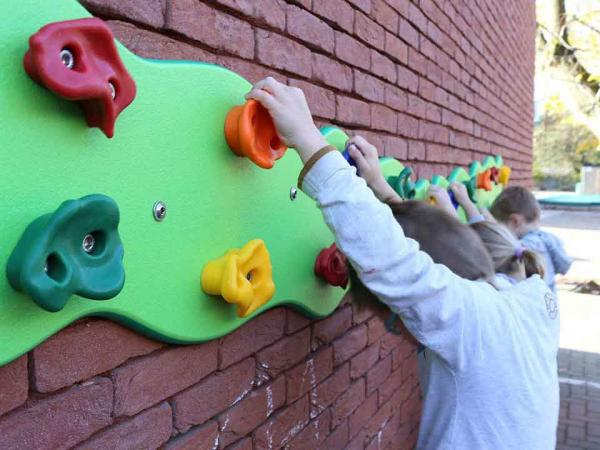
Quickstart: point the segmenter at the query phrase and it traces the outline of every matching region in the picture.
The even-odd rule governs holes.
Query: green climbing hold
[[[117,204],[109,197],[97,193],[75,200],[64,201],[55,212],[43,215],[32,222],[25,230],[8,260],[7,269],[7,277],[12,287],[28,295],[43,309],[53,312],[61,310],[72,295],[77,295],[96,300],[110,299],[118,294],[124,285],[125,275],[122,263],[123,247],[118,233],[119,211]]]

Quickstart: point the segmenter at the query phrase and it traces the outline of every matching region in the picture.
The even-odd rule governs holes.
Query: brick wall
[[[339,449],[411,448],[415,442],[420,411],[415,349],[408,336],[397,337],[386,333],[380,318],[352,308],[348,297],[333,315],[323,321],[311,321],[283,307],[269,311],[227,337],[201,345],[178,347],[152,342],[109,321],[86,319],[65,329],[23,357],[0,369],[0,448],[54,449],[78,446],[82,448],[253,449],[281,447]],[[331,123],[364,135],[378,145],[381,153],[399,158],[416,169],[418,175],[447,174],[454,165],[465,165],[490,153],[500,153],[513,168],[513,181],[530,186],[534,39],[534,1],[523,0],[263,0],[83,0],[92,13],[109,21],[117,37],[133,51],[145,57],[207,61],[227,66],[253,82],[269,74],[303,88],[319,123]]]

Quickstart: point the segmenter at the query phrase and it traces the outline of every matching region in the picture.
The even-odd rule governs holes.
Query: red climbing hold
[[[331,285],[346,288],[348,281],[348,271],[346,258],[337,248],[336,244],[334,242],[330,247],[322,250],[317,257],[314,268],[315,274]]]
[[[136,94],[135,82],[127,71],[116,48],[111,30],[102,20],[95,18],[86,18],[48,24],[29,38],[29,49],[24,57],[24,68],[31,78],[57,95],[68,100],[79,102],[84,111],[88,126],[100,128],[110,139],[114,133],[114,124],[120,112],[132,102]]]

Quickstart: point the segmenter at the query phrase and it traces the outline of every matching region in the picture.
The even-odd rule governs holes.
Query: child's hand
[[[314,123],[307,103],[304,94],[301,89],[285,85],[277,81],[273,77],[269,77],[256,83],[250,92],[246,95],[246,99],[254,99],[261,103],[269,112],[275,125],[278,135],[284,144],[297,150],[304,162],[320,149],[328,144]]]
[[[457,202],[462,206],[466,203],[471,201],[466,187],[463,183],[452,182],[449,187],[452,192],[453,192]]]
[[[356,136],[348,140],[346,145],[350,155],[355,162],[360,176],[364,179],[375,195],[381,202],[390,204],[403,201],[386,181],[381,171],[377,149],[364,138],[360,136]]]
[[[453,205],[447,190],[439,186],[431,184],[429,187],[428,194],[430,197],[434,199],[436,204],[447,212],[453,215],[456,215],[456,211]]]
[[[385,182],[383,175],[380,168],[378,152],[375,146],[369,143],[366,139],[361,136],[356,136],[349,139],[346,144],[349,154],[356,163],[359,175],[368,183],[369,187]]]
[[[474,204],[469,196],[466,186],[463,183],[453,182],[450,184],[450,188],[454,194],[456,200],[459,204],[464,210],[469,220],[481,220],[481,215],[476,205]]]

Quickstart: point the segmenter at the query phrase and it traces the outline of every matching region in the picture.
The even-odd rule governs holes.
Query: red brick
[[[331,409],[332,411],[332,428],[336,427],[349,416],[362,404],[365,399],[365,382],[364,378],[360,378],[343,393],[340,396],[334,403]]]
[[[119,365],[131,357],[146,354],[161,347],[162,344],[149,340],[112,322],[94,319],[78,322],[53,336],[32,351],[32,363],[34,386],[40,392],[50,392],[105,372]]]
[[[174,411],[174,427],[180,431],[185,431],[194,425],[201,424],[210,418],[239,402],[252,388],[255,375],[255,361],[251,357],[244,361],[212,375],[196,385],[176,395],[173,399],[172,403]],[[197,405],[202,405],[201,409]]]
[[[419,51],[409,47],[408,58],[408,65],[412,70],[421,75],[425,76],[428,72],[428,61]],[[421,89],[421,83],[423,80],[422,78],[419,83],[419,89]]]
[[[220,355],[220,361],[219,368],[222,369],[249,356],[257,351],[278,340],[283,334],[285,322],[285,310],[282,308],[277,308],[266,312],[243,325],[242,327],[224,337],[219,348]]]
[[[165,19],[166,7],[166,0],[135,0],[124,2],[117,0],[81,0],[83,6],[97,16],[104,17],[125,17],[129,20],[155,28],[159,29],[163,27]]]
[[[406,422],[413,423],[420,418],[421,414],[422,403],[420,399],[418,390],[412,390],[411,394],[406,401],[402,404],[401,409],[401,416],[402,422]]]
[[[336,338],[346,332],[352,326],[352,311],[350,306],[345,306],[327,318],[315,323],[313,327],[313,348],[317,348],[322,344],[328,344]]]
[[[94,450],[100,450],[109,449],[120,450],[150,448],[157,448],[170,439],[172,428],[172,413],[171,408],[168,403],[163,403],[136,416],[102,431],[94,435],[95,436],[76,447],[77,449]]]
[[[363,11],[368,14],[371,12],[371,0],[347,0],[347,1]]]
[[[309,359],[290,370],[286,373],[287,383],[287,402],[288,404],[296,400],[308,392],[319,383],[330,375],[333,370],[333,366],[332,347],[327,347],[315,354]]]
[[[393,61],[388,58],[377,51],[372,49],[371,56],[371,72],[383,78],[392,83],[396,83],[397,74],[396,67]]]
[[[323,17],[335,23],[342,29],[348,32],[353,29],[354,19],[354,9],[348,5],[348,3],[344,0],[330,0],[326,1],[315,1],[312,7],[314,13]]]
[[[407,45],[393,34],[386,31],[385,36],[385,52],[393,58],[402,63],[407,65],[408,59],[408,49]]]
[[[364,350],[351,359],[351,376],[353,380],[364,375],[367,371],[369,369],[375,365],[379,358],[379,343],[375,343]]]
[[[370,45],[380,49],[384,49],[384,28],[361,12],[355,12],[354,32],[358,37]]]
[[[350,358],[367,346],[367,328],[364,326],[360,326],[353,329],[333,343],[334,359],[334,365],[338,365]]]
[[[389,376],[391,372],[392,358],[393,357],[389,356],[380,361],[368,371],[366,376],[367,382],[367,394],[369,395],[383,383]]]
[[[367,420],[377,412],[378,406],[378,397],[377,392],[374,392],[356,409],[348,419],[350,434],[350,439],[357,435],[362,428],[366,425]]]
[[[431,122],[424,121],[420,121],[419,126],[419,138],[423,140],[434,142],[442,144],[449,144],[449,132],[447,128],[443,126],[435,124]]]
[[[346,445],[348,441],[349,437],[349,430],[347,421],[344,421],[333,431],[325,441],[321,448],[326,449],[346,449]]]
[[[168,4],[166,20],[166,28],[221,51],[226,51],[245,58],[254,58],[254,34],[252,28],[248,23],[227,14],[223,13],[195,0],[171,0]]]
[[[246,1],[247,0],[215,0],[220,4],[235,10],[246,16],[251,17],[256,24],[264,24],[282,30],[284,29],[286,20],[285,13],[285,6],[280,1],[276,0]]]
[[[371,127],[375,129],[380,130],[386,131],[392,133],[396,133],[397,129],[397,119],[396,112],[386,106],[377,104],[371,104]]]
[[[288,38],[272,32],[259,29],[256,32],[257,60],[261,63],[276,69],[284,70],[308,78],[311,74],[311,53],[309,49],[298,43]]]
[[[23,356],[6,365],[0,367],[0,416],[23,404],[27,400],[29,384],[28,380],[27,355]]]
[[[387,0],[388,4],[397,11],[397,12],[406,17],[408,14],[408,10],[409,0]]]
[[[192,429],[186,433],[178,436],[167,443],[163,450],[213,450],[218,447],[219,442],[218,425],[216,421],[210,421],[200,426]]]
[[[381,25],[394,33],[396,33],[398,29],[398,20],[399,18],[397,12],[388,5],[386,0],[372,0],[372,11],[371,15],[375,21]]]
[[[248,79],[251,83],[255,83],[269,76],[273,76],[273,71],[257,64],[235,57],[223,56],[217,56],[216,63],[229,69]],[[281,77],[277,77],[282,81],[286,81],[281,79]]]
[[[409,141],[408,146],[408,160],[424,160],[425,156],[425,144],[421,142],[417,141]]]
[[[0,418],[0,449],[48,449],[69,448],[88,438],[94,433],[111,424],[113,398],[111,381],[105,378],[98,378],[78,386],[73,387],[61,393],[35,402],[8,415]]]
[[[226,450],[254,450],[253,441],[252,442],[252,437],[248,437],[248,438],[243,439],[232,445],[226,448]],[[192,450],[196,450],[194,449],[189,449]],[[213,450],[212,447],[211,450]]]
[[[312,323],[312,320],[304,315],[296,312],[292,309],[286,308],[286,319],[285,334],[292,334],[308,326]]]
[[[385,156],[390,156],[402,160],[406,160],[408,152],[408,145],[406,140],[395,136],[386,136],[384,139]]]
[[[249,434],[267,419],[277,410],[285,404],[286,398],[286,391],[285,378],[281,377],[269,384],[253,391],[249,394],[235,406],[228,411],[222,414],[219,418],[220,430],[221,434],[220,439],[221,446],[225,446]]]
[[[372,344],[377,341],[383,336],[387,333],[384,322],[381,318],[376,316],[369,321],[367,325],[368,327],[368,345]]]
[[[342,122],[347,124],[369,126],[371,117],[369,104],[365,102],[337,95],[336,98],[336,103],[337,119]]]
[[[428,110],[431,104],[416,95],[408,94],[408,109],[410,114],[422,119],[428,119]]]
[[[214,63],[216,60],[215,55],[192,45],[172,39],[161,34],[137,27],[129,23],[120,21],[109,21],[107,22],[117,39],[130,50],[140,56],[145,58],[175,60],[184,60]]]
[[[381,344],[380,351],[380,356],[383,358],[391,353],[393,350],[401,345],[403,341],[403,336],[394,334],[389,332],[382,336],[380,343]]]
[[[268,421],[256,430],[253,435],[256,448],[262,449],[271,448],[279,448],[283,446],[293,439],[309,422],[309,406],[308,397],[306,396],[291,405],[279,411]]]
[[[285,337],[268,347],[260,351],[256,356],[257,366],[264,371],[272,378],[276,377],[281,372],[288,369],[306,357],[310,350],[310,343],[311,333],[308,328],[288,337]]]
[[[327,410],[311,421],[301,432],[297,434],[295,438],[289,442],[288,446],[286,446],[286,450],[313,450],[318,448],[322,448],[321,444],[329,434],[331,421],[331,415],[329,410]]]
[[[362,306],[362,307],[358,304],[352,301],[353,320],[353,324],[357,324],[362,323],[372,317],[374,313],[372,309],[368,307]],[[352,298],[352,296],[357,295],[354,291],[357,289],[353,288],[346,296]]]
[[[397,68],[397,85],[414,93],[418,92],[419,82],[419,78],[417,74],[406,68],[402,66],[398,65]]]
[[[289,84],[298,87],[303,90],[310,108],[311,112],[314,116],[321,117],[327,119],[333,119],[336,114],[336,109],[335,94],[331,91],[307,82],[292,79]]]
[[[416,351],[416,344],[407,339],[404,339],[399,347],[395,348],[392,352],[393,362],[393,368],[394,370],[402,364],[406,358]]]
[[[418,28],[422,31],[425,31],[427,28],[427,19],[416,4],[411,3],[408,7],[408,17],[410,21]]]
[[[397,370],[391,373],[389,377],[379,386],[379,404],[380,406],[387,402],[394,394],[399,391],[403,381],[402,378],[402,370]],[[412,389],[412,386],[408,383],[404,383]]]
[[[383,427],[389,420],[389,419],[392,414],[391,407],[391,402],[387,402],[381,407],[377,411],[374,415],[369,416],[365,416],[368,420],[364,428],[366,440],[368,441],[378,434]]]
[[[287,12],[287,30],[288,34],[319,48],[331,54],[334,49],[334,32],[332,28],[323,21],[309,12],[305,10],[292,5],[288,5]]]
[[[405,111],[408,106],[407,93],[395,86],[389,85],[385,85],[385,104],[390,107],[399,111]]]
[[[370,51],[368,47],[352,37],[344,33],[336,32],[335,37],[335,53],[336,57],[345,62],[361,68],[368,71],[370,67]]]
[[[342,393],[346,391],[350,384],[349,364],[345,364],[339,368],[328,378],[311,391],[310,395],[311,411],[311,417],[315,417],[330,406]]]
[[[419,134],[419,121],[413,117],[400,113],[398,113],[398,118],[397,129],[397,133],[408,138],[417,138]],[[410,143],[409,145],[409,156],[410,154]],[[423,149],[423,156],[424,154],[424,147]]]
[[[413,352],[402,364],[402,376],[404,380],[411,375],[418,373],[418,364],[417,353]]]
[[[419,34],[417,30],[408,22],[401,17],[399,20],[399,30],[398,34],[400,38],[401,38],[410,45],[416,49],[418,49],[419,45]]]
[[[343,91],[352,91],[353,85],[353,73],[352,69],[338,62],[330,57],[315,53],[312,56],[312,77],[314,80]]]
[[[384,82],[366,73],[356,70],[354,72],[354,91],[359,95],[371,101],[382,103],[384,102],[385,84]]]
[[[115,387],[115,415],[133,415],[198,382],[217,368],[217,341],[193,346],[171,348],[158,354],[143,357],[112,371],[112,377]]]

